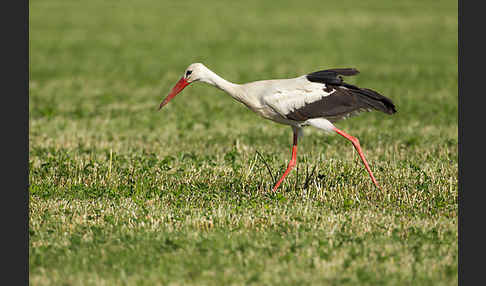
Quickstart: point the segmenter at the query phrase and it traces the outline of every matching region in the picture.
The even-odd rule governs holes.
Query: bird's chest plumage
[[[301,78],[295,78],[297,79],[281,80],[277,82],[271,82],[264,92],[262,92],[261,101],[262,105],[265,106],[264,117],[280,122],[284,121],[286,123],[295,121],[294,117],[289,119],[288,115],[308,105],[321,100],[326,97],[332,94],[334,90],[325,91],[326,85],[319,83],[313,83]],[[300,120],[305,122],[305,119]]]
[[[256,98],[252,98],[254,100],[248,99],[244,101],[242,100],[238,100],[242,103],[248,108],[257,114],[266,119],[267,119],[280,123],[289,124],[289,120],[286,119],[280,114],[272,108],[267,104],[264,103]]]
[[[254,110],[255,112],[264,118],[280,123],[285,124],[290,124],[293,122],[287,119],[283,116],[270,107],[269,106],[265,106],[258,109]]]
[[[301,122],[290,119],[285,115],[290,113],[296,109],[320,99],[329,94],[324,92],[322,84],[309,83],[308,81],[298,78],[286,80],[274,80],[254,82],[245,86],[244,89],[245,93],[238,99],[250,109],[264,118],[280,123],[290,125],[299,125]]]

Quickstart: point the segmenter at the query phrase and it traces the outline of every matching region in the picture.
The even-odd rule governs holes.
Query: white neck
[[[218,88],[224,91],[231,96],[236,99],[240,101],[242,101],[241,86],[237,84],[235,84],[224,79],[212,71],[207,68],[206,68],[205,72],[205,76],[200,79],[200,81],[205,82]]]

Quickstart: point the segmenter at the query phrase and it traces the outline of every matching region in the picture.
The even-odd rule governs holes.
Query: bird
[[[167,104],[188,85],[195,82],[203,82],[213,86],[223,91],[262,117],[278,123],[290,126],[293,132],[293,143],[291,153],[291,158],[284,172],[272,189],[273,193],[277,190],[289,173],[297,165],[297,148],[299,139],[302,135],[304,127],[311,126],[328,133],[337,133],[351,142],[359,156],[374,185],[381,190],[381,188],[371,170],[361,148],[359,140],[355,137],[335,127],[334,122],[353,116],[365,111],[379,111],[390,115],[396,113],[396,108],[392,100],[371,89],[359,87],[345,82],[342,76],[354,76],[360,72],[355,68],[337,68],[322,70],[292,78],[260,80],[242,84],[233,83],[221,77],[201,63],[192,63],[186,69],[181,77],[159,106],[159,110]]]

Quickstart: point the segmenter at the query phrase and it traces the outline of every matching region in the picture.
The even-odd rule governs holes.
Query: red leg
[[[381,190],[365,158],[360,146],[359,141],[358,139],[334,127],[334,131],[351,141],[351,142],[357,151],[361,159],[365,166],[365,167],[371,178],[376,187]]]
[[[298,130],[293,129],[293,145],[291,158],[290,162],[289,162],[286,170],[279,180],[273,188],[272,191],[276,191],[277,189],[283,181],[284,179],[287,175],[292,169],[296,164],[297,160],[297,150],[298,134]]]

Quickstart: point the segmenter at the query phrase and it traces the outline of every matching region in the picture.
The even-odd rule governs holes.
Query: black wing
[[[298,121],[304,121],[308,119],[322,117],[334,121],[356,114],[362,111],[378,110],[388,114],[392,114],[396,112],[395,106],[392,101],[375,91],[370,89],[358,87],[344,82],[341,75],[348,76],[356,75],[360,72],[353,68],[342,68],[340,69],[332,69],[319,71],[306,75],[307,79],[312,82],[319,82],[325,84],[324,91],[329,92],[334,91],[333,93],[317,101],[306,104],[306,105],[287,114],[287,118]]]

